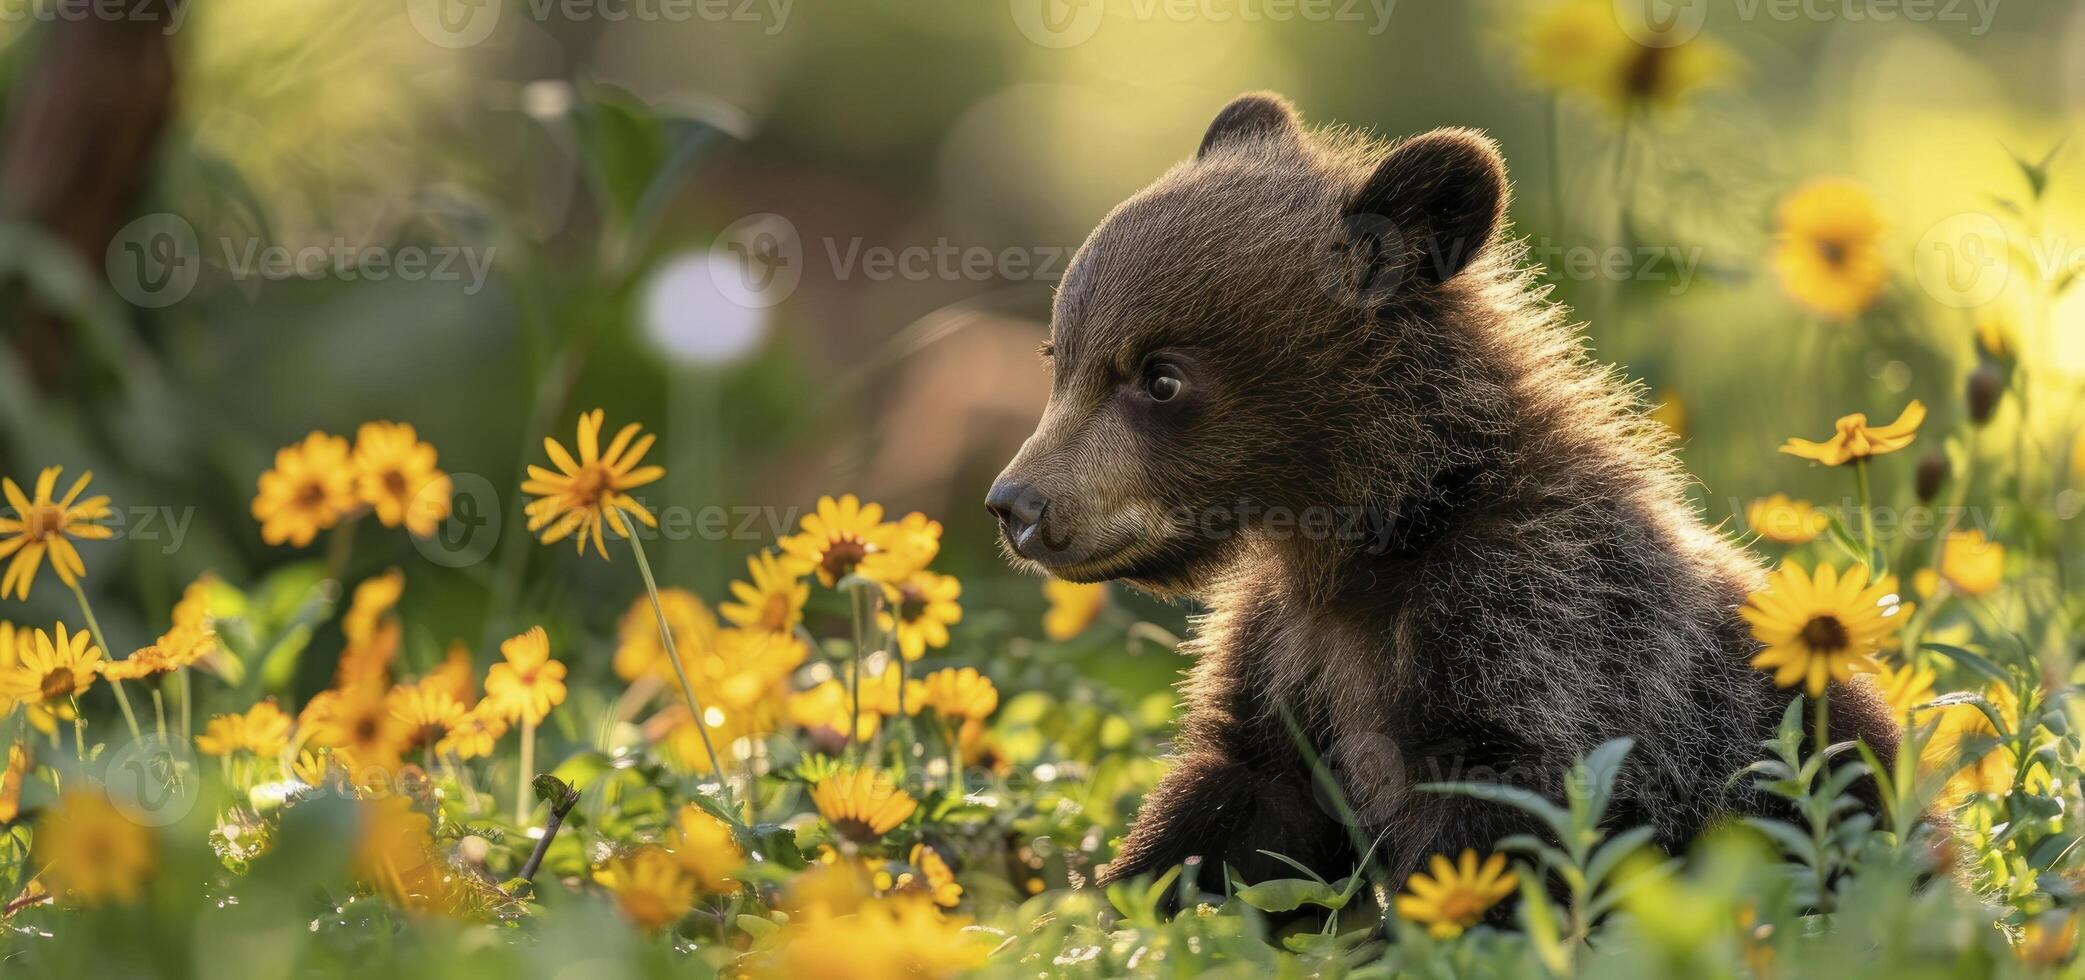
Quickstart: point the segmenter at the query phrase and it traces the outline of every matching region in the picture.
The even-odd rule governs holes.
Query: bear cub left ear
[[[1447,281],[1457,275],[1489,245],[1504,217],[1509,192],[1504,162],[1495,142],[1477,130],[1444,127],[1398,142],[1351,198],[1345,211],[1349,230],[1376,238],[1376,272],[1394,274],[1404,281],[1428,285]]]

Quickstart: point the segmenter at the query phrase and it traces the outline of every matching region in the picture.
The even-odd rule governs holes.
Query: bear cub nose
[[[1017,553],[1027,555],[1050,504],[1040,493],[1025,485],[1010,480],[1002,479],[994,483],[986,499],[986,507],[997,519],[1001,533]]]

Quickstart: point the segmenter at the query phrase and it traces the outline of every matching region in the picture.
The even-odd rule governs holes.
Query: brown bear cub
[[[1359,845],[1379,840],[1377,880],[1398,883],[1425,860],[1538,829],[1504,805],[1410,789],[1438,779],[1511,783],[1557,798],[1573,761],[1610,738],[1634,738],[1609,817],[1616,827],[1647,825],[1674,851],[1722,814],[1770,809],[1732,776],[1760,756],[1791,696],[1747,663],[1758,648],[1736,611],[1762,580],[1755,561],[1702,522],[1661,429],[1640,413],[1636,389],[1590,357],[1502,229],[1509,186],[1496,144],[1474,130],[1440,129],[1386,146],[1347,132],[1306,132],[1282,99],[1248,94],[1220,111],[1194,156],[1109,213],[1069,264],[1052,312],[1050,400],[1039,424],[987,499],[1017,564],[1075,581],[1111,580],[1202,604],[1175,763],[1149,798],[1102,881],[1154,873],[1199,856],[1206,889],[1227,866],[1246,881],[1295,874],[1260,851],[1278,851],[1333,879],[1356,870]],[[1896,730],[1871,688],[1833,692],[1834,733],[1892,753]]]

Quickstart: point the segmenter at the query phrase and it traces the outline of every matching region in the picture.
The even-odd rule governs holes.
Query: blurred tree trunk
[[[167,29],[183,0],[124,0],[118,17],[57,20],[41,26],[35,58],[17,81],[11,113],[0,141],[0,216],[40,226],[65,243],[91,271],[103,268],[105,250],[145,183],[155,147],[172,113],[176,73]],[[61,367],[62,334],[49,317],[31,312],[23,317],[18,343],[39,381],[50,382]]]

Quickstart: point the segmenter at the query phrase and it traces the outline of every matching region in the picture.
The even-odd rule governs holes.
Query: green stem
[[[859,724],[861,712],[861,699],[860,688],[863,681],[865,634],[862,588],[856,587],[850,589],[850,602],[853,630],[853,668],[849,681],[851,710],[850,728],[847,741],[848,746],[851,750],[859,742]]]
[[[1867,469],[1868,461],[1864,458],[1855,461],[1858,502],[1861,511],[1864,549],[1864,563],[1873,565],[1876,548],[1876,533],[1872,512],[1870,483]]]
[[[163,694],[156,684],[151,692],[154,707],[157,736],[163,744],[167,742],[168,735]]]
[[[713,771],[728,797],[730,790],[729,781],[709,733],[706,714],[679,658],[671,629],[663,609],[654,577],[635,527],[630,525],[628,537],[657,620],[657,625],[665,651],[692,714],[693,721]]]
[[[73,715],[72,721],[75,735],[75,747],[76,757],[79,761],[85,762],[84,716],[79,706],[78,697],[74,696],[71,700]]]
[[[68,584],[78,602],[94,642],[101,650],[104,658],[114,658],[115,652],[109,645],[93,612],[83,589],[75,581]],[[134,741],[142,741],[142,735],[134,712],[121,681],[111,677],[109,681],[115,693],[121,710]]]
[[[532,808],[530,804],[530,789],[534,764],[535,722],[524,716],[521,725],[521,753],[517,783],[517,795],[515,805],[515,824],[525,829],[528,816]]]
[[[355,527],[358,522],[357,518],[350,517],[335,527],[329,537],[326,567],[326,577],[338,582],[345,572],[352,554]]]

